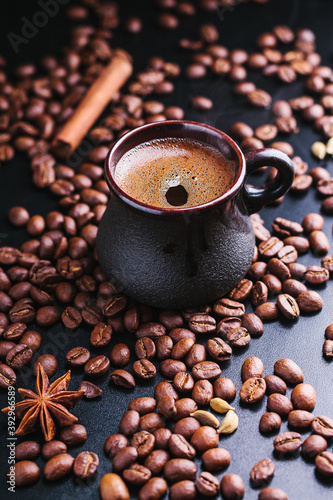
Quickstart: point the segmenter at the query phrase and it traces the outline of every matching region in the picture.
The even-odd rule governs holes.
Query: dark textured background
[[[157,13],[152,1],[121,0],[120,15],[138,14],[144,19],[144,29],[139,36],[125,36],[119,29],[111,45],[125,47],[133,54],[136,68],[143,68],[147,57],[158,54],[171,61],[186,63],[190,56],[178,49],[177,40],[182,36],[194,35],[200,23],[212,20],[220,29],[220,43],[232,48],[239,47],[254,51],[254,39],[260,33],[278,24],[287,24],[293,28],[311,27],[317,35],[317,46],[325,64],[331,64],[333,3],[329,0],[273,0],[266,5],[246,4],[226,12],[223,21],[216,14],[208,15],[200,13],[196,18],[182,20],[176,32],[160,33],[153,22]],[[331,280],[320,292],[325,302],[321,314],[301,318],[294,325],[286,321],[267,324],[262,338],[253,340],[245,351],[237,353],[222,368],[223,375],[233,379],[238,390],[241,386],[240,369],[243,362],[248,356],[257,355],[263,360],[266,374],[272,373],[274,362],[281,357],[290,357],[300,364],[305,374],[305,380],[317,389],[317,402],[314,413],[333,416],[332,373],[333,366],[322,358],[322,346],[325,326],[333,322],[333,285]],[[272,453],[272,437],[260,436],[257,425],[266,405],[265,399],[256,405],[240,408],[237,400],[235,406],[240,418],[239,428],[233,435],[221,439],[220,444],[231,452],[232,460],[227,472],[240,473],[246,485],[246,499],[257,499],[258,491],[250,487],[248,479],[252,465],[266,457],[271,457],[277,466],[271,485],[285,489],[291,500],[312,500],[332,498],[333,483],[316,475],[313,464],[305,461],[297,454],[291,458],[280,458]],[[35,485],[15,492],[15,498],[34,499],[42,495],[45,500],[57,498],[62,500],[98,498],[98,483],[103,474],[111,471],[111,462],[104,456],[103,445],[106,437],[117,430],[119,419],[131,398],[152,394],[155,381],[136,388],[134,392],[128,394],[111,387],[107,373],[96,382],[104,391],[101,399],[93,401],[82,401],[74,411],[88,431],[88,441],[81,447],[70,450],[73,455],[84,449],[94,451],[100,455],[100,465],[96,477],[84,485],[71,476],[54,484],[47,483],[43,478]],[[223,79],[210,77],[200,82],[187,82],[182,79],[177,80],[174,93],[164,99],[165,103],[178,104],[185,107],[187,118],[209,123],[227,131],[232,121],[243,120],[254,126],[269,121],[271,116],[269,111],[250,108],[243,100],[232,96],[231,85]],[[20,33],[23,15],[30,19],[39,8],[36,1],[12,0],[1,5],[0,51],[8,60],[10,71],[17,63],[30,60],[35,61],[46,53],[58,54],[68,35],[69,22],[65,17],[65,7],[60,7],[59,12],[28,44],[20,46],[19,54],[15,55],[7,39],[7,32]],[[6,213],[12,205],[23,205],[33,214],[43,214],[57,208],[57,201],[46,191],[38,191],[32,183],[29,165],[23,155],[16,155],[14,160],[0,168],[0,245],[19,245],[28,238],[24,230],[14,229],[8,223]],[[59,362],[57,377],[65,371],[65,353],[77,344],[89,347],[89,330],[84,327],[68,335],[60,324],[48,330],[37,328],[44,335],[39,354],[47,352],[57,355]],[[288,194],[282,206],[265,208],[261,213],[268,226],[277,215],[300,222],[308,211],[319,211],[320,201],[312,188],[306,196],[296,197]],[[289,86],[250,72],[250,79],[255,79],[257,86],[273,93],[274,100],[293,97],[302,92],[302,79]],[[310,145],[317,137],[309,126],[302,123],[300,133],[289,138],[297,153],[309,162],[310,169],[319,163],[310,155]],[[7,465],[6,430],[6,418],[3,414],[0,418],[1,432],[1,498],[12,498],[5,485]],[[214,110],[202,114],[190,108],[190,98],[198,94],[206,95],[214,100]],[[102,351],[108,355],[113,345],[120,341],[133,345],[135,340],[129,335],[113,336],[112,343]],[[18,386],[24,385],[33,388],[34,381],[29,369],[20,374]],[[74,370],[70,388],[77,389],[83,377],[81,370]],[[299,260],[306,265],[318,264],[318,259],[310,253]],[[332,244],[332,218],[326,217],[324,229]],[[333,174],[333,161],[319,162]],[[0,407],[6,406],[6,394],[1,394]],[[288,430],[284,421],[280,431]],[[43,467],[43,461],[40,457],[36,462]],[[327,448],[332,451],[332,442]]]

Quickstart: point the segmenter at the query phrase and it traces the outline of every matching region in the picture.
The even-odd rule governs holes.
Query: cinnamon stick
[[[122,86],[127,80],[131,74],[133,69],[130,57],[125,51],[119,50],[115,50],[111,61],[105,68],[97,79],[92,85],[79,105],[69,120],[58,133],[52,143],[52,148],[55,153],[62,152],[61,156],[71,154],[76,148],[99,116],[103,111],[114,95]]]

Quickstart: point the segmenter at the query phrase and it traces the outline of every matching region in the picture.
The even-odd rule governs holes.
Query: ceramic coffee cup
[[[225,133],[208,125],[187,121],[166,121],[142,126],[127,133],[112,148],[105,161],[105,174],[110,190],[110,200],[99,226],[97,241],[97,251],[100,264],[108,279],[115,284],[119,291],[140,302],[163,308],[180,308],[193,307],[214,301],[232,289],[246,275],[253,258],[255,239],[251,221],[249,215],[260,210],[267,204],[279,198],[287,192],[294,178],[294,167],[288,156],[276,149],[263,149],[252,152],[244,156],[237,144]],[[216,148],[235,165],[234,181],[229,189],[214,199],[193,207],[176,207],[164,208],[147,205],[131,197],[118,186],[115,180],[115,170],[121,157],[132,148],[149,141],[164,138],[183,138],[197,141]],[[262,166],[276,167],[278,175],[263,187],[251,187],[246,184],[247,176]]]

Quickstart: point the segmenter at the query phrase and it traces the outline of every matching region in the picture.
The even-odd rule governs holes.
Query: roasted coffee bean
[[[102,322],[99,322],[94,328],[92,332],[90,337],[90,341],[93,346],[98,347],[107,345],[110,341],[112,336],[112,327],[109,325],[107,325]]]
[[[122,367],[126,365],[129,361],[130,357],[130,351],[127,345],[122,343],[118,343],[120,344],[117,344],[112,348],[110,356],[111,364],[118,367]]]
[[[210,401],[214,396],[214,392],[213,385],[207,380],[198,380],[194,385],[192,391],[192,395],[191,393],[192,398],[196,403],[196,404],[200,406],[204,406],[208,405]]]
[[[150,322],[151,323],[147,323],[140,325],[136,332],[136,336],[137,338],[148,337],[154,340],[164,335],[165,335],[166,331],[165,327],[162,325],[158,323],[154,323]]]
[[[135,386],[135,381],[133,377],[128,371],[121,369],[117,369],[110,374],[110,377],[113,383],[117,386],[123,387],[127,389],[133,389]]]
[[[86,381],[82,381],[80,385],[78,390],[84,392],[84,396],[88,399],[93,399],[100,396],[101,395],[103,391],[98,387],[90,382]]]
[[[21,299],[29,296],[31,287],[31,283],[28,282],[23,280],[18,283],[14,284],[10,289],[8,293],[12,300],[17,301]]]
[[[143,486],[139,492],[138,496],[138,500],[146,500],[150,499],[154,500],[158,500],[164,496],[166,492],[168,487],[166,481],[162,478],[158,477],[154,477],[149,479],[147,483]],[[128,496],[127,498],[123,500],[127,500]],[[123,499],[121,496],[121,500]]]
[[[44,476],[46,480],[51,481],[55,481],[65,476],[70,473],[73,467],[74,459],[72,456],[66,453],[62,453],[57,455],[50,459],[48,461],[45,465],[44,470]]]
[[[327,339],[323,344],[323,355],[328,359],[329,359],[333,358],[333,340],[331,340]]]
[[[304,292],[300,293],[297,298],[297,302],[302,313],[315,313],[321,310],[323,306],[323,301],[321,297],[317,292],[311,290]]]
[[[81,323],[82,321],[82,317],[80,313],[76,308],[69,306],[62,312],[61,318],[63,323],[66,328],[73,329],[77,328]]]
[[[289,269],[286,264],[285,264],[280,260],[279,259],[274,257],[269,260],[268,264],[268,268],[272,274],[273,274],[277,277],[282,281],[283,281],[290,278],[291,274]]]
[[[298,318],[300,314],[299,306],[298,305],[295,299],[295,298],[290,295],[286,294],[282,294],[278,295],[276,304],[280,311],[287,319],[294,320]]]
[[[175,388],[179,394],[180,394],[188,392],[192,390],[194,386],[194,381],[192,376],[186,372],[180,372],[175,375],[173,382]]]
[[[329,196],[324,200],[322,201],[321,206],[321,210],[325,213],[329,215],[332,215],[333,213],[333,196]]]
[[[116,472],[120,472],[124,470],[129,468],[138,458],[138,454],[137,449],[131,446],[126,447],[122,448],[116,452],[116,453],[113,457],[112,462],[113,470]]]
[[[202,453],[211,448],[216,448],[218,445],[219,439],[218,435],[217,430],[210,426],[204,425],[197,430],[193,433],[190,441],[192,446],[199,452]]]
[[[184,417],[177,421],[174,426],[173,432],[179,434],[184,435],[185,439],[190,440],[194,432],[200,428],[201,426],[198,420],[193,417]]]
[[[288,431],[281,433],[275,437],[273,443],[275,451],[281,453],[290,453],[294,452],[300,448],[302,444],[302,438],[300,434],[296,432],[292,431]]]
[[[195,463],[190,460],[186,459],[175,458],[170,460],[165,464],[164,471],[164,477],[169,483],[173,483],[184,480],[189,480],[194,481],[196,477],[197,467]]]
[[[333,476],[333,453],[328,451],[324,451],[317,455],[315,459],[316,469],[320,474],[326,477],[332,478]]]
[[[327,449],[327,441],[322,436],[316,435],[309,435],[305,440],[302,445],[302,455],[307,458],[310,459],[314,459],[317,455],[321,453]]]
[[[293,279],[287,279],[283,284],[283,292],[295,298],[297,298],[299,294],[307,290],[306,286],[302,283],[297,280]]]
[[[89,360],[84,366],[84,368],[85,374],[91,377],[95,377],[103,375],[108,369],[110,365],[110,363],[109,359],[105,356],[101,355],[96,357]]]
[[[183,362],[178,360],[167,359],[162,361],[160,366],[160,370],[163,376],[168,379],[173,379],[177,373],[181,371],[184,372],[186,371],[186,366]]]
[[[285,245],[294,247],[299,254],[301,254],[306,253],[309,249],[310,245],[307,239],[301,236],[289,236],[283,240]],[[288,264],[289,263],[295,262],[296,258],[295,261],[292,257],[292,259],[288,261],[284,260],[283,261]]]
[[[159,399],[165,395],[169,395],[173,397],[176,401],[179,397],[177,391],[176,391],[171,383],[166,381],[165,381],[158,383],[155,387],[154,392],[154,396],[157,402]]]
[[[255,309],[255,313],[263,322],[268,321],[273,321],[277,319],[279,315],[279,311],[275,303],[273,302],[264,302],[266,303],[260,305]]]
[[[181,398],[175,402],[176,410],[176,414],[173,418],[177,421],[189,416],[198,409],[196,402],[193,399],[189,398]]]
[[[14,323],[6,327],[3,333],[3,338],[8,341],[16,341],[22,338],[23,335],[27,327],[24,323]]]
[[[256,486],[260,486],[267,483],[271,478],[274,474],[275,470],[275,466],[273,462],[268,458],[266,458],[257,463],[250,471],[250,477],[252,485]]]
[[[123,415],[120,421],[119,426],[119,432],[124,435],[127,436],[133,434],[138,430],[140,415],[137,411],[133,410],[127,410]]]
[[[270,412],[274,412],[278,414],[282,418],[286,418],[291,411],[293,410],[293,405],[291,401],[285,395],[277,393],[273,393],[268,397],[267,402],[267,410]]]
[[[309,427],[314,419],[314,415],[311,413],[307,411],[303,410],[294,410],[289,413],[288,418],[288,425],[292,427],[303,429],[305,429]]]
[[[173,346],[173,342],[170,336],[164,335],[156,340],[155,342],[156,352],[156,357],[160,360],[162,360],[170,358]]]
[[[266,384],[265,380],[259,377],[251,377],[244,382],[240,390],[240,398],[242,402],[249,403],[255,403],[259,401],[264,396],[266,389]]]
[[[213,386],[214,390],[214,393],[215,397],[218,397],[227,401],[233,401],[236,395],[236,389],[235,385],[232,380],[228,378],[223,377],[216,380],[215,381]]]
[[[259,430],[263,433],[269,433],[280,429],[282,421],[280,415],[274,412],[267,412],[262,415],[259,425]]]
[[[146,431],[141,431],[134,434],[131,442],[131,446],[134,446],[137,450],[139,459],[142,459],[147,457],[152,451],[154,447],[155,443],[155,439],[154,435]]]
[[[245,491],[245,487],[244,483],[242,479],[239,475],[235,474],[227,474],[223,476],[220,486],[221,493],[223,498],[232,500],[241,499],[244,497]]]
[[[47,327],[51,326],[59,321],[61,314],[59,309],[55,306],[45,306],[43,307],[42,307],[37,311],[35,320],[38,326]]]
[[[206,346],[207,351],[209,355],[213,358],[217,360],[222,361],[230,359],[230,358],[232,354],[232,350],[230,346],[225,342],[221,339],[217,337],[210,339],[208,339]]]
[[[329,280],[330,275],[328,270],[322,267],[318,266],[311,266],[307,268],[307,269],[304,276],[306,281],[312,284],[313,285],[320,285],[324,283]]]
[[[262,280],[268,288],[268,292],[270,297],[275,297],[281,292],[282,288],[282,284],[279,278],[273,274],[265,274],[262,279]]]
[[[247,94],[247,99],[249,103],[257,107],[266,107],[270,105],[272,97],[265,91],[261,89],[257,89],[252,91]]]
[[[288,500],[288,496],[287,495],[282,489],[270,487],[266,487],[260,491],[258,498],[258,500]]]
[[[100,484],[100,493],[102,500],[130,500],[130,495],[128,489],[125,483],[120,476],[114,473],[109,473],[104,475],[101,479]]]
[[[317,231],[312,231],[309,236],[309,241],[310,247],[314,254],[317,255],[321,255],[326,254],[329,250],[329,242],[327,237],[323,231],[319,231],[315,230]]]
[[[169,332],[169,336],[175,344],[180,341],[180,340],[185,338],[189,338],[195,341],[196,341],[196,334],[191,331],[184,328],[174,328]]]
[[[202,471],[198,477],[197,477],[195,485],[199,493],[205,497],[211,497],[217,495],[219,490],[219,481],[214,475],[206,471]]]
[[[246,315],[243,318],[243,319],[235,317],[228,317],[223,319],[218,323],[217,328],[217,334],[223,338],[225,339],[227,338],[227,334],[229,331],[239,327],[242,325],[242,322]]]
[[[122,473],[123,477],[127,483],[131,485],[138,486],[142,486],[147,483],[147,482],[151,477],[151,471],[146,467],[142,465],[134,463],[128,468],[130,469],[125,469]]]
[[[103,314],[108,317],[114,317],[118,315],[125,309],[127,304],[127,300],[126,297],[120,294],[114,294],[111,298],[105,305],[103,309]]]
[[[201,313],[193,315],[189,321],[189,326],[191,330],[195,333],[206,333],[210,332],[215,331],[216,327],[216,320],[212,317],[207,314],[204,314]]]
[[[149,413],[140,417],[139,429],[141,430],[145,430],[151,433],[154,433],[157,429],[166,427],[165,426],[165,422],[161,415],[157,413]]]
[[[260,243],[258,248],[260,256],[267,258],[271,258],[277,255],[284,245],[283,246],[283,242],[276,237],[272,237],[267,240]]]
[[[323,227],[324,223],[324,219],[323,218],[320,214],[314,213],[309,213],[303,218],[302,223],[303,228],[305,233],[309,234],[314,231],[320,231]]]
[[[332,324],[328,326],[327,326],[325,330],[325,335],[326,339],[333,340],[333,324]]]
[[[129,444],[128,440],[124,435],[120,434],[111,434],[105,441],[104,446],[104,450],[106,455],[107,455],[111,460],[114,456],[119,450],[124,448],[128,446]]]
[[[211,472],[216,472],[224,469],[229,466],[231,459],[231,455],[226,449],[222,448],[210,448],[203,453],[201,457],[204,468]]]
[[[76,446],[81,444],[85,442],[87,437],[87,433],[86,429],[83,425],[79,424],[73,424],[62,428],[60,432],[60,440],[64,442],[68,446]]]
[[[170,500],[194,500],[197,495],[195,483],[192,481],[186,480],[182,480],[170,486],[169,492],[169,496]]]
[[[251,341],[251,337],[249,333],[246,328],[242,327],[239,327],[232,330],[230,330],[227,334],[227,338],[230,343],[234,346],[238,347],[242,347],[246,345]]]
[[[47,375],[47,376],[51,378],[55,373],[57,369],[58,364],[57,360],[54,355],[48,354],[44,354],[40,356],[39,356],[35,362],[33,366],[33,371],[36,376],[37,374],[38,365],[40,364],[43,368]]]
[[[266,394],[268,395],[276,393],[282,394],[284,395],[285,394],[287,390],[287,386],[285,382],[279,377],[275,375],[268,375],[264,377],[264,379],[266,383]]]
[[[184,360],[188,369],[191,369],[197,364],[205,361],[207,357],[206,352],[206,350],[204,346],[200,344],[194,344],[187,355],[186,354],[185,360]]]
[[[67,448],[66,444],[61,441],[56,440],[52,440],[44,443],[41,449],[41,453],[43,458],[46,460],[48,460],[59,454],[65,453],[67,452]]]
[[[331,438],[333,435],[333,421],[331,418],[324,416],[320,415],[313,419],[312,423],[311,421],[312,431],[316,434],[318,434],[326,438]]]
[[[16,382],[16,375],[13,369],[5,364],[0,364],[0,388],[5,389],[11,386],[14,386]]]
[[[162,310],[159,315],[159,322],[169,330],[171,330],[177,328],[181,328],[183,324],[183,319],[180,313],[176,311],[170,310]]]
[[[253,286],[253,282],[247,279],[242,279],[238,284],[229,294],[229,298],[234,300],[237,301],[242,301],[246,299],[250,294],[250,293]]]
[[[155,438],[155,448],[158,450],[167,450],[168,448],[168,442],[171,436],[171,432],[169,429],[163,428],[159,428],[161,429],[158,429],[153,433]]]
[[[18,444],[15,448],[15,457],[17,461],[26,460],[32,460],[38,457],[41,449],[40,444],[35,441],[25,441],[23,442]]]
[[[186,356],[194,344],[195,340],[188,338],[184,338],[180,340],[174,345],[174,346],[171,352],[171,357],[176,360],[181,359]]]
[[[254,377],[262,378],[264,367],[262,361],[257,357],[253,356],[248,358],[244,361],[244,362],[241,369],[241,373],[242,381],[244,382],[248,379]]]
[[[220,376],[221,374],[221,370],[218,364],[214,362],[208,361],[202,361],[204,362],[200,362],[193,366],[192,370],[192,374],[195,379],[198,380],[202,380],[204,379],[209,380],[214,379]]]
[[[323,268],[327,269],[329,272],[333,272],[333,253],[322,258],[321,263]]]
[[[172,434],[169,440],[169,449],[171,453],[172,453],[174,457],[179,458],[193,459],[196,455],[196,451],[194,447],[180,434]]]
[[[72,366],[81,366],[85,365],[88,361],[90,357],[90,353],[87,348],[81,347],[76,347],[72,349],[66,354],[66,359],[68,363]]]
[[[219,315],[221,316],[230,317],[240,317],[244,315],[245,313],[245,307],[242,303],[234,301],[230,299],[224,298],[222,298],[217,301],[214,305],[214,312]]]
[[[140,416],[150,413],[154,411],[156,407],[156,401],[154,398],[148,397],[141,397],[131,401],[128,406],[128,410],[134,410],[138,412]]]
[[[24,207],[16,206],[10,209],[8,213],[8,218],[11,223],[12,224],[17,227],[19,227],[23,226],[28,222],[29,218],[30,217],[28,212]]]
[[[309,384],[302,383],[295,386],[291,394],[291,401],[295,410],[300,410],[311,411],[314,409],[316,401],[316,393],[313,387]]]
[[[15,343],[10,341],[4,340],[2,341],[0,341],[0,359],[5,359],[6,356],[8,352],[11,348],[15,346]]]
[[[99,463],[99,458],[97,454],[93,452],[83,451],[78,454],[74,461],[73,467],[73,471],[76,476],[82,479],[90,478],[96,471],[98,467]]]
[[[6,359],[6,364],[10,367],[14,369],[18,369],[26,365],[31,359],[33,355],[33,351],[29,347],[24,344],[18,344],[13,347],[7,352]]]
[[[149,361],[149,360],[144,358],[134,362],[133,366],[133,370],[135,374],[138,378],[147,380],[153,378],[156,374],[156,368],[154,364]]]
[[[274,370],[275,374],[282,378],[287,383],[295,385],[303,382],[304,378],[303,373],[301,369],[295,362],[288,358],[283,358],[275,362],[274,366]]]
[[[289,236],[293,235],[294,236],[299,235],[303,233],[303,227],[298,223],[285,219],[281,217],[278,217],[274,219],[273,227],[276,232],[281,236]]]
[[[149,456],[145,459],[144,466],[148,468],[151,471],[152,475],[157,475],[161,474],[166,463],[167,463],[170,458],[170,456],[168,452],[164,450],[160,449],[156,449],[151,452]],[[167,429],[162,429],[165,430]]]
[[[177,413],[177,409],[175,405],[175,400],[172,396],[166,395],[162,397],[161,397],[158,402],[157,409],[159,413],[167,418],[171,418],[175,416]]]
[[[8,314],[10,319],[12,323],[22,322],[27,324],[33,321],[36,313],[34,307],[30,304],[28,303],[20,304],[17,301],[13,308],[11,308]],[[36,317],[36,323],[37,321],[37,315]]]
[[[40,476],[40,469],[37,464],[31,461],[27,460],[23,460],[15,463],[13,466],[15,477],[15,485],[18,487],[26,486],[37,482]]]
[[[248,313],[243,316],[242,321],[242,325],[249,333],[251,337],[258,337],[262,335],[264,331],[264,327],[263,323],[259,317],[253,313]]]

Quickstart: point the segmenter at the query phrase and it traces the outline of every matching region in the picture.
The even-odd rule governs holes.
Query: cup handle
[[[258,187],[251,187],[244,183],[243,192],[243,198],[249,214],[260,211],[266,204],[274,201],[279,198],[287,192],[291,186],[294,178],[294,167],[290,158],[284,153],[278,150],[271,148],[256,150],[245,155],[246,163],[246,178],[257,169],[266,166],[277,168],[278,172],[276,177],[265,185]]]

